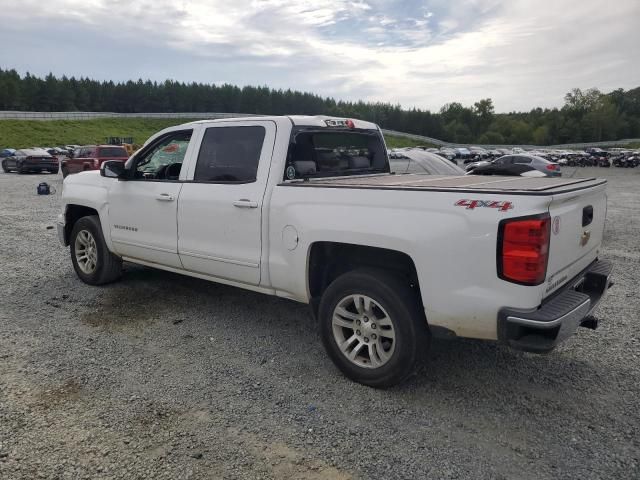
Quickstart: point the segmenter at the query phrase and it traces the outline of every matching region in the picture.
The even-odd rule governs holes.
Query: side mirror
[[[114,160],[103,162],[100,168],[100,175],[104,177],[113,178],[123,178],[126,171],[125,162]]]

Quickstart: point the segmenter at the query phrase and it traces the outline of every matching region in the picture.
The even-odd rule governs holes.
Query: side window
[[[517,164],[529,164],[531,163],[531,159],[526,157],[520,156],[518,158],[517,156],[514,163]]]
[[[192,130],[186,131],[173,132],[161,138],[149,147],[145,152],[141,152],[140,156],[136,157],[136,164],[134,172],[135,179],[144,180],[156,180],[173,181],[178,180],[185,155],[192,135]]]
[[[205,132],[197,161],[194,178],[194,182],[243,183],[250,183],[256,181],[259,160],[265,136],[265,128],[261,126],[234,126],[232,127],[210,127]]]

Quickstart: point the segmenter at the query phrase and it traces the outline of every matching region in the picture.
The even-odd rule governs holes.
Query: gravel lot
[[[520,353],[495,344],[465,340],[433,343],[429,362],[403,386],[380,392],[348,381],[337,372],[323,352],[307,307],[292,302],[128,264],[122,282],[100,288],[83,285],[73,272],[68,252],[58,244],[53,224],[59,208],[60,176],[0,174],[0,479],[67,478],[277,478],[328,479],[365,478],[638,478],[640,474],[640,338],[637,329],[640,304],[636,289],[640,282],[640,169],[576,169],[575,176],[608,176],[610,181],[605,256],[616,262],[615,286],[599,309],[602,324],[596,332],[584,329],[555,352],[545,356]],[[53,181],[59,192],[48,197],[34,194],[39,181]]]

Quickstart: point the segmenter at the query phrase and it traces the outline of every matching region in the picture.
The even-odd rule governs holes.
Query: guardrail
[[[105,118],[154,118],[158,119],[171,118],[206,119],[229,118],[243,116],[251,116],[251,114],[210,112],[186,112],[164,113],[126,113],[104,112],[38,112],[16,111],[0,111],[0,119],[31,120],[45,121],[50,120],[85,120]]]
[[[484,148],[510,148],[517,147],[529,150],[538,148],[567,149],[583,149],[593,147],[608,147],[623,146],[632,143],[640,143],[640,138],[634,139],[627,139],[608,141],[567,144],[549,145],[544,146],[538,145],[517,145],[495,144],[467,144],[451,143],[430,137],[391,130],[382,129],[383,133],[410,139],[443,147],[449,147],[454,148],[458,147],[481,146]]]
[[[86,120],[104,118],[153,118],[158,119],[175,118],[198,119],[210,119],[229,118],[247,116],[253,116],[253,114],[213,112],[184,112],[162,113],[126,113],[104,112],[38,112],[16,111],[0,111],[0,119],[31,120],[45,121],[50,120]],[[632,143],[640,143],[640,139],[625,139],[612,141],[565,144],[544,146],[528,145],[480,145],[486,148],[508,148],[519,147],[525,149],[547,148],[572,149],[583,149],[591,147],[609,147],[622,146]],[[454,148],[481,144],[467,144],[451,143],[430,137],[391,130],[383,129],[383,133],[434,145]]]

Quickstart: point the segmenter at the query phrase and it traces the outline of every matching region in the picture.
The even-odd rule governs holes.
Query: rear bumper
[[[22,163],[23,168],[34,168],[53,169],[58,168],[59,163],[57,159],[36,159],[34,160],[23,160]]]
[[[591,315],[612,284],[611,280],[612,264],[604,260],[596,260],[585,270],[575,277],[551,297],[543,302],[541,306],[533,310],[525,310],[509,308],[501,308],[498,317],[498,337],[500,341],[520,350],[541,353],[548,352],[574,333],[579,326],[596,329],[598,320]]]

